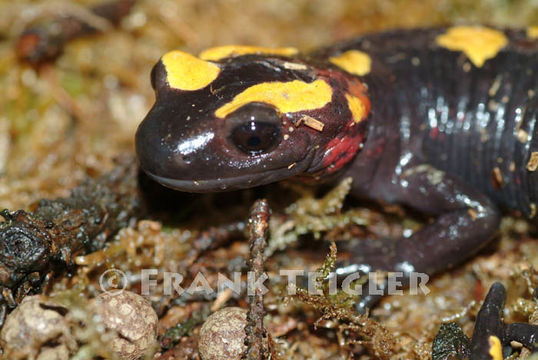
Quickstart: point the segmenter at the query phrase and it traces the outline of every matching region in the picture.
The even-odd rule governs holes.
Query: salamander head
[[[205,192],[230,190],[251,187],[276,181],[296,175],[320,176],[337,170],[352,159],[364,140],[369,104],[364,88],[359,81],[341,71],[315,68],[296,58],[258,53],[214,59],[207,55],[202,59],[177,50],[164,55],[152,70],[152,84],[156,92],[156,102],[138,129],[136,136],[136,149],[141,168],[157,181],[169,187],[188,192]]]

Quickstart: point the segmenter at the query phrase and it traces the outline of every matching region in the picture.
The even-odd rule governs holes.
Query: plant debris
[[[471,345],[470,340],[463,332],[457,323],[453,322],[443,323],[440,328],[433,342],[432,355],[432,360],[462,359],[469,358]]]
[[[255,292],[248,296],[249,308],[247,315],[247,324],[245,328],[246,338],[245,343],[247,348],[243,355],[243,359],[254,360],[262,360],[267,358],[268,354],[266,347],[267,341],[267,334],[263,322],[265,312],[263,302],[263,287],[257,287],[249,290]],[[249,234],[250,255],[249,262],[250,272],[256,280],[261,279],[264,275],[264,250],[267,243],[270,215],[271,212],[266,199],[256,201],[252,207],[249,222]]]
[[[117,0],[115,1],[101,4],[94,7],[88,11],[83,8],[63,5],[59,8],[69,15],[64,15],[52,20],[45,24],[35,26],[25,30],[18,40],[15,49],[19,59],[34,66],[42,65],[46,62],[53,61],[61,54],[66,43],[80,37],[91,35],[110,30],[111,26],[117,26],[120,20],[128,14],[136,0]]]
[[[123,163],[111,172],[95,180],[89,180],[72,191],[69,197],[52,200],[41,200],[32,212],[21,210],[11,212],[4,210],[1,214],[6,221],[0,224],[0,278],[2,319],[8,309],[12,309],[29,293],[39,293],[55,275],[62,272],[71,265],[75,256],[100,249],[110,237],[129,224],[131,219],[140,214],[141,208],[137,187],[137,170],[133,159],[126,159]]]
[[[304,303],[312,306],[322,314],[315,323],[317,327],[327,322],[337,329],[341,346],[348,349],[348,351],[353,352],[353,346],[358,344],[366,346],[375,357],[381,359],[389,359],[396,354],[396,341],[394,336],[390,331],[374,320],[368,317],[368,314],[359,314],[354,311],[348,295],[342,292],[332,297],[329,292],[328,284],[322,285],[323,295],[310,295],[307,290],[301,288],[297,289],[297,297]],[[336,256],[336,247],[334,243],[331,246],[331,252],[318,272],[320,275],[318,280],[325,279],[334,268]]]

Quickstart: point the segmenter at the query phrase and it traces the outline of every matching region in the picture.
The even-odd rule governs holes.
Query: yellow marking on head
[[[489,352],[492,358],[492,360],[503,360],[501,343],[498,337],[497,336],[491,335],[488,340],[490,345]]]
[[[369,55],[361,51],[355,50],[349,50],[336,57],[330,57],[329,60],[330,62],[348,72],[359,76],[363,76],[369,73],[371,69],[371,59]]]
[[[366,114],[366,108],[364,104],[358,97],[348,94],[345,95],[345,96],[347,100],[349,109],[351,112],[353,119],[354,122],[357,123],[363,120]]]
[[[251,54],[264,55],[279,55],[288,57],[297,54],[298,52],[297,48],[289,47],[273,48],[241,45],[228,45],[226,46],[220,46],[207,49],[200,53],[199,57],[204,60],[209,60],[216,61],[225,58]]]
[[[221,70],[217,65],[200,59],[187,53],[180,51],[171,51],[162,56],[161,60],[167,72],[167,80],[171,88],[190,91],[201,89],[213,82],[218,76]]]
[[[281,113],[288,113],[300,111],[317,109],[321,108],[331,101],[332,95],[332,89],[324,80],[315,80],[314,82],[308,83],[298,80],[287,82],[269,82],[253,85],[237,95],[228,103],[216,110],[215,115],[220,118],[225,117],[247,103],[256,102],[260,102],[270,104],[276,107]]]
[[[508,44],[508,40],[504,33],[497,30],[479,26],[458,26],[450,28],[445,34],[437,36],[436,40],[437,44],[450,50],[455,51],[460,51],[464,52],[474,65],[478,67],[482,66],[486,60],[494,58],[502,48]]]
[[[531,39],[538,39],[538,26],[531,26],[527,28],[527,37]]]

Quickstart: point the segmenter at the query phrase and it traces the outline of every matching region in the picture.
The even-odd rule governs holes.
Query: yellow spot
[[[225,117],[247,103],[256,102],[261,102],[273,105],[282,113],[287,113],[321,108],[331,101],[332,93],[332,89],[324,80],[318,80],[308,83],[298,80],[287,82],[269,82],[253,85],[237,95],[228,103],[216,110],[215,115],[220,118]]]
[[[455,51],[460,51],[464,52],[474,65],[478,67],[482,66],[486,60],[494,58],[503,47],[507,45],[508,40],[504,34],[500,31],[478,26],[457,26],[449,29],[445,34],[439,35],[436,39],[437,44],[450,50]]]
[[[167,80],[171,88],[190,91],[201,89],[213,82],[218,76],[221,70],[217,65],[200,59],[187,53],[180,51],[171,51],[164,55],[161,60],[167,72]]]
[[[531,39],[538,39],[538,26],[531,26],[527,28],[527,37]]]
[[[336,57],[330,57],[329,60],[330,62],[348,72],[359,76],[363,76],[369,73],[371,69],[371,59],[369,55],[363,52],[356,50],[349,50]]]
[[[210,48],[203,51],[199,56],[202,60],[210,60],[214,61],[223,59],[224,58],[251,54],[264,55],[271,55],[292,56],[298,53],[298,49],[290,47],[272,48],[252,46],[234,45],[229,45],[225,46],[222,46]]]
[[[364,119],[366,113],[366,109],[364,104],[363,103],[359,98],[352,95],[346,94],[345,96],[347,100],[349,109],[351,111],[353,119],[354,122],[357,123]]]
[[[500,342],[499,338],[493,335],[491,335],[488,340],[489,340],[489,346],[490,344],[489,353],[492,356],[492,360],[503,360],[501,343]]]

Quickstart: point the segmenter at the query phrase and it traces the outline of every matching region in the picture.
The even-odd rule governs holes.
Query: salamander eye
[[[268,151],[275,147],[280,142],[280,128],[273,124],[253,121],[237,126],[232,133],[232,138],[235,145],[242,151],[253,155],[263,153]]]
[[[228,119],[233,125],[230,136],[232,142],[237,148],[246,153],[251,155],[255,155],[267,152],[276,147],[280,142],[282,138],[281,131],[281,121],[275,109],[265,104],[257,103],[252,103],[242,107],[230,115],[230,119]]]

